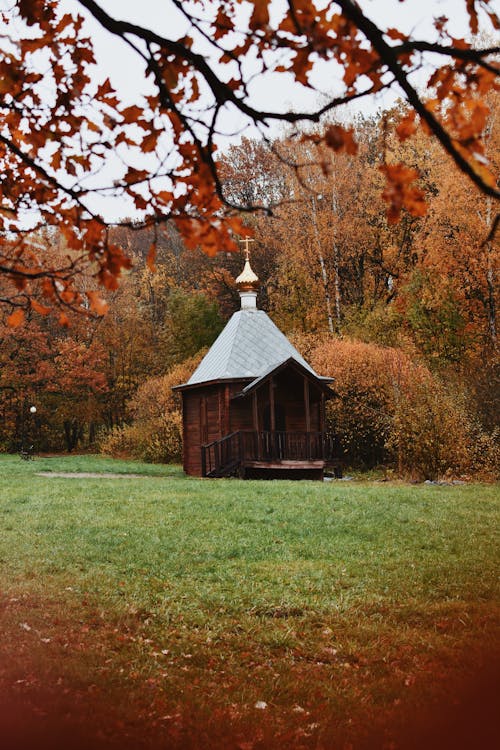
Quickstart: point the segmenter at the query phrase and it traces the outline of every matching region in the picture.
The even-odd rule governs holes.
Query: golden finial
[[[246,259],[243,271],[236,279],[236,285],[240,292],[257,292],[259,288],[259,280],[257,276],[251,269],[249,255],[250,257],[249,243],[256,241],[248,237],[247,237],[239,241],[245,244],[244,250]]]

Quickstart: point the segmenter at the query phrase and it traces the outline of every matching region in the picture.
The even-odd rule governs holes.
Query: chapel
[[[333,379],[318,375],[264,311],[257,308],[258,278],[251,268],[247,243],[246,258],[243,270],[236,280],[240,298],[240,308],[232,317],[187,382],[174,388],[182,393],[183,415],[183,467],[188,475],[207,477],[239,476],[243,478],[274,478],[321,479],[328,465],[338,471],[333,442],[325,430],[325,401],[335,395],[329,386]]]

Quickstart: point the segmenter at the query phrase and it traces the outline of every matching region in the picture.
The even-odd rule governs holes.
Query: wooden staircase
[[[233,476],[238,474],[242,459],[241,440],[241,431],[237,431],[229,434],[218,440],[202,446],[202,475],[208,477],[216,478]]]

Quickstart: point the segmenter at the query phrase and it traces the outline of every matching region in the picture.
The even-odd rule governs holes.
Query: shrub
[[[180,463],[182,460],[182,417],[181,413],[177,411],[173,411],[167,416],[162,417],[157,423],[155,431],[150,434],[144,444],[143,460],[154,463]]]
[[[438,379],[427,373],[421,379],[407,384],[404,395],[394,406],[394,413],[390,430],[386,443],[387,448],[398,468],[400,473],[409,473],[418,478],[434,479],[447,473],[454,475],[466,473],[470,470],[470,420],[458,394],[449,393]]]
[[[391,429],[395,404],[401,397],[401,391],[405,388],[412,366],[409,357],[399,350],[353,340],[329,338],[311,352],[311,365],[321,374],[333,376],[335,380],[332,386],[337,396],[327,402],[327,413],[328,427],[337,436],[341,451],[348,463],[370,467],[387,462],[390,457],[386,445]]]
[[[165,463],[180,462],[182,455],[182,429],[181,398],[179,394],[172,391],[172,386],[181,384],[187,380],[201,359],[203,352],[174,367],[164,376],[148,379],[140,386],[128,405],[128,410],[133,421],[130,424],[114,428],[100,439],[100,452],[117,457],[131,457],[154,463]]]
[[[426,367],[413,361],[404,350],[351,340],[341,340],[330,337],[311,352],[311,364],[319,373],[335,377],[333,385],[336,396],[328,402],[327,411],[328,428],[336,435],[342,455],[349,464],[370,467],[380,464],[390,464],[396,467],[399,473],[421,478],[434,479],[447,473],[456,475],[473,473],[477,475],[492,477],[498,453],[498,447],[494,435],[489,436],[474,422],[468,409],[465,396],[443,382]]]

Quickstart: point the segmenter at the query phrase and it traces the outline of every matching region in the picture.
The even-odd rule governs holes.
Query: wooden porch
[[[334,439],[324,432],[239,430],[227,435],[220,439],[201,446],[202,454],[202,477],[220,477],[235,476],[256,478],[273,476],[287,478],[321,478],[326,467],[331,468],[341,477],[340,462],[335,450]]]

